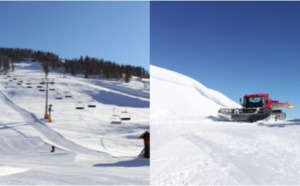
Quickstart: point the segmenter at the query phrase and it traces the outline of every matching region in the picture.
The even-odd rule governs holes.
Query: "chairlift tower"
[[[45,89],[46,94],[45,105],[45,112],[44,119],[49,119],[48,108],[48,98],[49,84],[54,84],[54,80],[53,78],[51,79],[47,77],[46,78],[42,78],[42,84],[43,82],[46,86],[46,91]]]

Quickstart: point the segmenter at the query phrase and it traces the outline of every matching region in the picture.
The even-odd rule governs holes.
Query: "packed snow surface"
[[[156,185],[164,184],[165,185],[198,185],[202,184],[209,185],[245,185],[264,184],[268,185],[279,184],[289,184],[300,185],[300,120],[295,119],[286,121],[270,122],[243,123],[222,121],[217,116],[218,109],[225,107],[239,107],[239,105],[220,93],[210,89],[198,82],[190,78],[175,72],[155,66],[150,66],[151,80],[151,146],[151,172],[150,176],[151,184]]]
[[[128,83],[113,81],[75,77],[53,72],[49,72],[49,80],[56,84],[49,84],[48,103],[52,105],[51,122],[44,119],[45,111],[45,85],[40,84],[45,76],[40,65],[36,63],[24,63],[16,63],[16,70],[6,75],[0,75],[0,109],[1,113],[0,126],[0,184],[37,184],[41,185],[48,184],[88,185],[93,184],[112,184],[116,185],[132,184],[149,184],[149,160],[138,156],[144,147],[144,141],[138,137],[143,133],[149,130],[149,91],[144,89],[143,83],[136,79]],[[120,118],[122,114],[131,119],[118,124],[111,124],[111,120]],[[55,151],[51,153],[52,146],[56,146]],[[76,109],[76,107],[83,107],[83,109]],[[55,99],[59,97],[63,99]]]

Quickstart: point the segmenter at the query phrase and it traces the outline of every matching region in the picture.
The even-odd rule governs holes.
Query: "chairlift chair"
[[[80,109],[80,110],[84,109],[84,104],[80,101],[79,100],[76,104],[76,109]]]
[[[130,115],[127,111],[125,107],[125,110],[121,112],[120,116],[121,120],[130,120],[131,119]]]
[[[97,107],[96,106],[96,105],[93,100],[92,100],[88,102],[88,107],[93,108]]]
[[[121,117],[114,115],[116,116],[112,116],[111,119],[111,124],[121,124],[122,122],[120,118]]]
[[[72,96],[70,92],[71,91],[66,91],[65,93],[65,97],[68,98],[72,98]]]
[[[113,108],[113,114],[111,118],[110,118],[111,120],[111,124],[121,124],[122,122],[121,117],[120,119],[119,115],[115,114],[114,110],[115,112],[115,108]]]
[[[55,89],[53,85],[51,86],[50,86],[49,90],[51,91],[55,91]]]
[[[57,90],[56,95],[56,99],[61,100],[62,98],[62,96]]]

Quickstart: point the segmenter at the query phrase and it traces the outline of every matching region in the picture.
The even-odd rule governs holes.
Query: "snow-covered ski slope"
[[[51,123],[43,119],[45,112],[45,91],[38,91],[46,86],[39,83],[45,76],[40,65],[36,63],[18,63],[14,72],[10,72],[10,78],[5,75],[0,75],[0,110],[1,114],[0,123],[0,184],[66,184],[70,185],[109,184],[123,185],[128,184],[149,184],[149,159],[137,158],[144,145],[143,140],[138,138],[144,131],[149,131],[149,91],[143,90],[143,83],[136,81],[127,84],[119,82],[68,76],[64,77],[62,74],[49,72],[49,79],[54,80],[55,84],[50,84],[48,89],[56,89],[49,92],[49,104],[52,104]],[[110,124],[114,108],[116,115],[121,115],[124,110],[131,120],[122,122],[122,124]],[[56,146],[55,152],[50,152],[52,145]],[[84,106],[82,110],[74,109],[78,106]],[[62,96],[62,100],[56,99],[58,95]],[[91,103],[97,107],[88,107]],[[33,88],[27,88],[30,83]],[[41,89],[36,86],[43,86]],[[66,95],[73,96],[67,98]],[[17,84],[22,81],[21,85]]]
[[[184,185],[192,184],[197,185],[203,184],[208,185],[245,185],[264,184],[268,185],[279,184],[289,184],[300,185],[300,120],[291,120],[275,122],[239,123],[222,121],[217,118],[217,110],[222,107],[239,107],[239,105],[231,101],[223,95],[206,87],[200,83],[190,78],[175,72],[155,66],[150,66],[151,80],[151,146],[151,159],[150,176],[151,184]]]

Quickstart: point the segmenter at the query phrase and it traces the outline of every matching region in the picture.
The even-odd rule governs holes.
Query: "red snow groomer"
[[[286,103],[282,103],[278,101],[269,99],[269,94],[263,93],[260,94],[248,94],[244,96],[243,101],[241,98],[240,100],[242,107],[243,108],[222,108],[218,111],[218,115],[219,117],[229,121],[234,121],[253,122],[266,119],[274,118],[275,122],[277,120],[283,120],[286,118],[286,114],[281,110],[275,108],[287,107],[285,108],[292,108],[295,106],[292,104]]]

